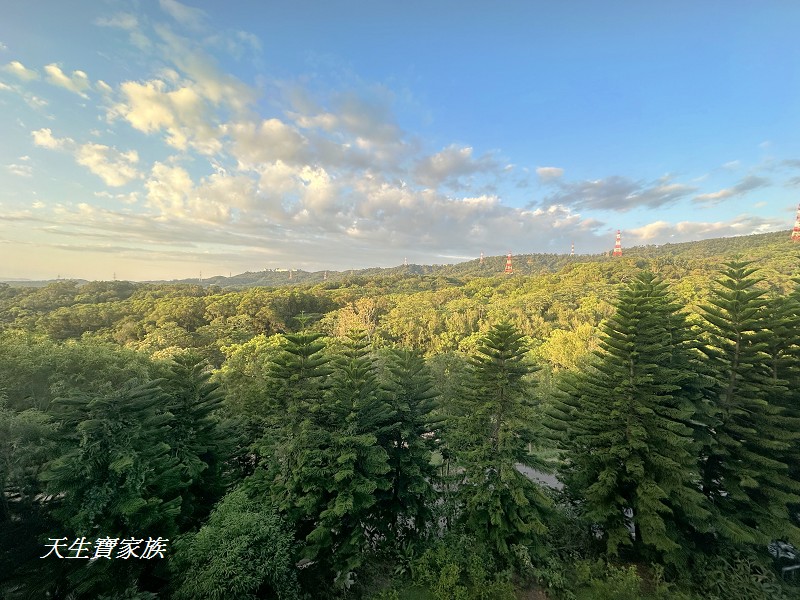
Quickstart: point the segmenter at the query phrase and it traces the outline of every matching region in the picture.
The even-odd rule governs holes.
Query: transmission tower
[[[622,255],[621,238],[621,234],[620,230],[617,230],[615,244],[612,256],[617,257],[621,257]]]

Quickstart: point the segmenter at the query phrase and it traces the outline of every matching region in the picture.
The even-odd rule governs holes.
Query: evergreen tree
[[[267,392],[271,408],[267,421],[270,425],[265,432],[259,445],[259,450],[265,461],[261,474],[266,481],[264,492],[272,495],[280,509],[296,527],[298,539],[303,540],[312,531],[325,502],[323,491],[327,475],[323,469],[322,456],[327,445],[328,434],[324,426],[325,379],[330,374],[329,357],[325,355],[322,334],[305,329],[299,333],[286,335],[286,345],[282,353],[273,360],[269,370]]]
[[[377,442],[379,436],[385,435],[392,416],[381,396],[373,362],[368,353],[369,349],[365,334],[353,332],[348,336],[343,353],[336,362],[328,397],[323,409],[327,447],[315,450],[307,456],[313,460],[305,465],[305,469],[323,467],[311,485],[316,485],[323,476],[322,487],[326,501],[316,523],[316,527],[307,538],[309,557],[328,564],[340,583],[364,562],[364,552],[376,541],[369,527],[375,513],[376,494],[389,489],[390,481],[386,476],[389,469],[387,453]]]
[[[64,442],[71,444],[60,457],[50,462],[42,474],[55,518],[61,528],[57,535],[75,539],[84,538],[92,544],[99,538],[174,539],[183,483],[178,462],[170,451],[172,415],[163,410],[166,398],[157,381],[140,382],[132,381],[120,391],[101,397],[79,396],[56,401],[62,409],[62,430],[65,434]],[[157,566],[157,561],[97,560],[87,569],[84,561],[69,561],[70,578],[79,597],[96,597],[110,588],[125,589]]]
[[[781,353],[775,354],[776,368],[770,369],[770,337],[775,334],[768,329],[767,317],[774,312],[764,298],[765,291],[757,287],[761,280],[753,275],[757,270],[745,262],[730,262],[726,267],[703,310],[709,340],[704,350],[712,366],[717,384],[713,396],[716,413],[713,442],[708,448],[703,467],[703,488],[718,512],[717,527],[722,537],[735,543],[762,544],[787,537],[800,543],[800,530],[790,522],[787,505],[797,503],[800,486],[789,477],[789,468],[785,461],[800,430],[797,418],[787,414],[779,399],[787,391],[781,376]],[[772,319],[779,332],[786,322]]]
[[[382,524],[384,533],[396,539],[402,538],[406,532],[422,533],[429,521],[436,494],[432,484],[436,478],[436,467],[431,463],[432,453],[437,445],[435,434],[437,427],[432,412],[435,408],[438,394],[434,389],[432,379],[424,360],[418,353],[405,350],[391,350],[386,367],[386,400],[393,417],[389,426],[379,439],[379,443],[387,450],[389,469],[388,475],[390,487],[379,494],[377,524],[380,529]]]
[[[173,415],[170,437],[171,454],[177,459],[183,484],[180,526],[181,530],[197,527],[218,500],[224,495],[226,484],[224,473],[225,462],[231,455],[235,434],[230,426],[220,421],[217,414],[225,398],[219,385],[210,381],[211,373],[206,368],[205,362],[192,354],[176,357],[162,386],[166,394],[165,409]]]
[[[614,314],[602,327],[603,335],[595,363],[579,376],[566,376],[561,385],[562,397],[550,415],[549,426],[561,432],[567,451],[564,475],[568,492],[582,508],[588,521],[601,527],[610,553],[617,554],[621,546],[635,545],[640,555],[650,549],[671,561],[680,561],[690,535],[710,514],[700,490],[696,438],[706,411],[703,404],[703,389],[707,386],[692,336],[683,314],[669,296],[666,284],[649,273],[643,273],[621,291]]]
[[[787,464],[790,478],[800,486],[800,408],[800,285],[796,285],[794,291],[790,295],[771,298],[768,304],[769,309],[766,313],[766,322],[771,335],[767,336],[765,351],[768,356],[771,386],[781,392],[771,397],[783,409],[784,423],[792,427],[795,435],[789,442],[788,448],[780,454],[781,460]],[[800,504],[794,503],[791,507],[796,523],[800,522]]]
[[[540,488],[517,469],[518,464],[542,468],[528,453],[532,421],[529,384],[524,377],[535,370],[525,359],[528,349],[522,334],[511,324],[507,322],[494,326],[479,342],[471,363],[468,391],[464,400],[463,412],[450,443],[463,474],[459,490],[462,519],[467,529],[504,559],[510,558],[513,544],[532,544],[536,536],[546,533],[545,518],[551,504]]]

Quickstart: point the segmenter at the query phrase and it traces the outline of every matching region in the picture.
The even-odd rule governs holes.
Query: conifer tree
[[[707,384],[686,319],[669,295],[666,284],[649,273],[643,273],[621,291],[614,315],[602,326],[603,335],[595,362],[579,376],[567,376],[561,384],[562,396],[550,414],[549,426],[560,432],[567,449],[567,467],[562,471],[569,491],[590,522],[601,527],[610,554],[618,554],[620,547],[634,545],[641,555],[649,550],[671,561],[680,562],[689,542],[685,534],[692,534],[710,514],[700,490],[696,439],[704,418],[703,391]]]
[[[391,481],[385,476],[389,470],[387,453],[376,441],[384,434],[392,416],[381,395],[373,363],[368,354],[368,344],[363,333],[353,332],[348,336],[343,353],[336,362],[327,401],[322,409],[326,448],[315,449],[307,457],[312,459],[308,467],[318,469],[317,477],[310,485],[321,485],[325,501],[314,530],[307,537],[309,557],[328,564],[340,582],[362,564],[364,551],[373,540],[369,526],[375,513],[376,493],[388,489]]]
[[[395,539],[402,538],[406,530],[418,533],[423,532],[430,516],[435,497],[433,483],[436,478],[436,467],[431,463],[432,453],[436,447],[435,432],[438,426],[432,414],[436,406],[437,393],[434,389],[432,378],[424,360],[419,353],[405,350],[391,350],[386,367],[386,401],[393,417],[387,429],[379,438],[379,443],[386,449],[390,470],[387,474],[390,484],[389,488],[378,495],[377,526]]]
[[[782,456],[782,460],[787,464],[789,476],[796,485],[800,486],[800,279],[794,279],[795,286],[791,293],[770,304],[771,309],[768,313],[768,323],[773,333],[768,344],[767,352],[770,358],[770,366],[773,385],[783,383],[786,391],[775,398],[784,411],[784,417],[794,436],[789,442],[789,446]],[[800,497],[790,505],[790,511],[794,518],[794,523],[800,525]]]
[[[542,468],[529,455],[527,451],[532,423],[529,383],[524,378],[535,369],[526,360],[527,346],[521,333],[510,323],[504,322],[491,328],[479,342],[471,361],[469,381],[470,388],[464,401],[463,411],[450,444],[455,453],[457,462],[464,471],[459,490],[462,520],[467,528],[504,560],[510,558],[513,545],[534,543],[536,536],[546,533],[545,517],[551,504],[540,488],[517,469],[518,464]]]
[[[273,496],[281,510],[297,528],[298,539],[303,540],[313,529],[326,499],[323,492],[327,476],[323,469],[323,455],[328,443],[328,434],[324,428],[325,379],[330,373],[329,358],[324,352],[323,334],[306,329],[304,321],[302,332],[284,335],[287,343],[282,353],[273,360],[268,376],[267,394],[271,409],[267,421],[269,425],[259,445],[260,452],[265,458],[264,473],[267,483],[264,492]]]
[[[173,415],[169,440],[172,455],[177,458],[184,489],[181,494],[181,529],[194,528],[207,516],[211,509],[224,494],[226,485],[224,474],[225,461],[230,457],[235,433],[228,425],[222,422],[216,414],[223,402],[224,396],[219,385],[210,381],[211,375],[202,359],[192,355],[176,356],[162,385],[166,395],[165,409]]]
[[[166,398],[157,381],[137,382],[133,380],[121,390],[100,397],[78,396],[56,401],[62,410],[62,419],[65,442],[71,444],[60,457],[49,463],[42,475],[53,506],[52,514],[61,527],[58,535],[68,536],[70,540],[82,538],[93,544],[97,538],[174,539],[183,483],[178,462],[170,451],[172,415],[163,410]],[[88,569],[84,561],[69,561],[70,565],[83,562],[83,568],[71,568],[69,577],[78,593],[94,598],[112,588],[125,589],[146,571],[153,571],[155,561],[98,560]]]
[[[703,467],[703,488],[718,514],[716,524],[720,536],[735,543],[765,544],[774,539],[789,539],[800,543],[800,531],[791,521],[787,506],[798,502],[799,485],[790,478],[788,466],[785,461],[797,439],[798,419],[787,412],[780,399],[787,392],[781,376],[781,357],[775,353],[776,369],[770,369],[770,339],[775,333],[768,329],[768,317],[775,307],[768,306],[753,267],[748,262],[729,262],[703,310],[709,340],[704,350],[713,368],[716,385],[713,396],[716,413],[713,441],[707,449]],[[779,316],[771,321],[780,336],[786,322]]]

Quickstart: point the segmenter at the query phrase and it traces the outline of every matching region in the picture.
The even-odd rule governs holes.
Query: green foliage
[[[402,539],[409,535],[419,536],[424,533],[431,520],[432,510],[436,495],[433,485],[436,478],[436,468],[431,461],[433,451],[436,447],[436,421],[433,415],[437,396],[428,368],[419,353],[400,350],[392,350],[385,368],[384,379],[385,398],[392,417],[377,442],[387,451],[389,471],[387,475],[390,483],[388,489],[378,493],[375,522],[379,530],[393,540]]]
[[[637,572],[635,567],[616,567],[612,565],[604,565],[604,571],[599,577],[593,574],[591,568],[585,563],[577,565],[576,573],[578,581],[583,583],[586,587],[578,593],[577,598],[584,598],[594,600],[639,600],[643,597],[642,588],[642,581]]]
[[[702,598],[790,596],[795,589],[780,583],[756,555],[719,553],[725,539],[744,544],[798,536],[789,515],[800,507],[800,294],[790,278],[796,274],[797,254],[782,233],[628,250],[624,259],[596,256],[532,255],[515,257],[515,276],[501,276],[504,256],[452,266],[415,266],[341,274],[263,272],[213,280],[223,286],[273,285],[282,287],[221,290],[211,285],[60,281],[25,287],[0,286],[0,483],[0,548],[0,597],[120,598],[179,597],[296,597],[298,576],[308,597],[373,596],[380,588],[387,598],[512,598],[514,582],[535,577],[552,598],[681,598],[684,589],[663,582],[663,572],[687,586],[689,568]],[[175,553],[168,561],[98,561],[88,569],[74,561],[39,561],[43,540],[51,536],[170,536]],[[557,510],[539,487],[519,472],[523,465],[545,471],[544,456],[560,466],[567,489]],[[709,275],[737,251],[759,261],[763,281],[735,263],[712,292]],[[600,548],[627,555],[632,542],[635,560],[656,561],[654,566],[608,566]],[[670,282],[684,313],[657,280],[635,277],[644,267]],[[553,438],[563,448],[541,448],[545,411]],[[230,483],[244,485],[212,508]],[[708,360],[697,361],[696,339]],[[546,368],[536,373],[529,356]]]
[[[525,377],[534,370],[526,361],[527,347],[520,332],[511,323],[502,323],[493,327],[482,340],[475,355],[471,359],[470,377],[463,405],[463,416],[458,418],[457,430],[450,443],[463,474],[459,490],[462,518],[468,531],[506,560],[510,559],[514,544],[529,544],[546,531],[545,518],[551,503],[538,486],[517,470],[517,464],[543,468],[533,461],[527,450],[530,439],[531,418],[529,386]]]
[[[325,558],[340,581],[361,565],[364,559],[363,553],[371,542],[366,526],[372,519],[378,493],[388,490],[391,482],[386,476],[389,469],[387,451],[377,443],[379,438],[387,434],[386,426],[393,416],[381,396],[374,366],[368,355],[368,346],[364,334],[352,333],[343,353],[336,361],[327,402],[322,409],[326,446],[320,454],[322,473],[326,476],[323,486],[324,503],[315,527],[307,538],[310,557]]]
[[[267,369],[265,386],[266,397],[262,410],[263,431],[258,447],[271,481],[271,492],[281,509],[298,530],[298,539],[304,540],[313,528],[324,501],[323,490],[328,473],[323,470],[324,450],[328,437],[325,430],[324,397],[326,387],[325,378],[331,373],[328,364],[331,360],[323,351],[325,346],[319,333],[305,330],[299,333],[285,335],[281,352],[272,358]]]
[[[716,380],[713,398],[715,411],[714,434],[703,464],[703,490],[714,505],[718,515],[716,526],[721,537],[737,544],[767,544],[773,539],[790,539],[800,545],[800,529],[791,522],[787,505],[799,503],[800,485],[789,477],[787,464],[783,461],[800,434],[800,419],[786,414],[779,400],[786,391],[781,380],[771,376],[767,340],[772,334],[765,318],[770,311],[764,299],[764,290],[757,288],[761,280],[753,276],[756,270],[747,263],[729,262],[702,311],[707,324],[708,342],[704,348]]]
[[[224,471],[226,462],[231,456],[237,436],[231,424],[221,422],[218,416],[224,398],[219,385],[210,381],[211,375],[204,362],[193,356],[178,357],[172,364],[162,386],[166,396],[163,409],[171,414],[169,446],[171,455],[176,458],[182,481],[180,530],[197,526],[208,514],[211,508],[223,494],[227,483]]]
[[[563,396],[550,413],[550,426],[560,432],[567,449],[567,463],[563,472],[570,494],[581,503],[590,522],[600,526],[611,554],[617,554],[620,546],[635,545],[640,554],[647,548],[672,561],[685,560],[689,534],[701,527],[711,514],[700,491],[694,431],[704,415],[702,366],[694,350],[691,333],[679,309],[666,292],[666,285],[651,274],[643,273],[621,292],[615,315],[604,325],[598,362],[580,376],[563,379]]]
[[[189,534],[179,539],[170,558],[170,568],[173,574],[175,591],[172,597],[176,600],[193,600],[200,598],[211,600],[245,600],[249,598],[265,597],[286,600],[299,598],[295,567],[292,561],[294,541],[288,529],[265,501],[250,499],[242,489],[229,493],[216,508],[206,523],[197,533]]]
[[[59,400],[65,441],[69,440],[70,447],[64,449],[62,455],[50,462],[42,475],[52,496],[61,498],[54,513],[69,532],[78,535],[97,534],[122,537],[130,533],[167,537],[174,531],[174,521],[180,510],[179,490],[182,486],[177,460],[171,455],[169,447],[171,414],[162,410],[166,398],[156,382],[132,383],[113,394],[98,397],[80,396]]]
[[[497,564],[492,557],[492,551],[482,546],[476,545],[466,536],[459,537],[451,536],[441,540],[414,562],[412,570],[414,582],[427,588],[435,600],[512,600],[516,598],[514,587],[510,580],[510,571],[497,571]]]
[[[720,555],[707,558],[701,557],[694,570],[695,585],[700,597],[710,600],[724,600],[730,598],[741,600],[786,600],[797,597],[797,588],[793,589],[781,582],[769,565],[752,554],[736,554],[724,553]]]

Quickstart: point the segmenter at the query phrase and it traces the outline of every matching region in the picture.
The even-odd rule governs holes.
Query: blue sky
[[[267,268],[334,269],[455,262],[492,254],[542,252],[600,252],[612,248],[616,229],[623,231],[623,245],[654,244],[791,229],[800,195],[800,8],[796,2],[503,2],[494,6],[481,2],[209,2],[81,0],[71,2],[13,3],[0,22],[0,250],[0,277],[38,278],[147,279],[234,273]]]

